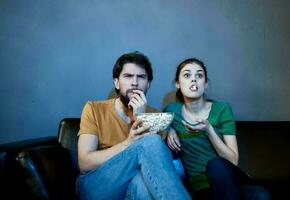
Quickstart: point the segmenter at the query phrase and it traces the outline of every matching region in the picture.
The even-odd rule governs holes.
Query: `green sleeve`
[[[163,112],[174,112],[174,105],[175,104],[171,103],[170,104],[166,106],[163,110]],[[173,128],[172,124],[173,126],[173,123],[172,123],[167,127],[166,131],[169,132],[170,128]]]
[[[233,113],[231,108],[228,103],[225,103],[223,108],[222,111],[221,115],[220,120],[221,127],[220,132],[221,133],[225,135],[235,135],[236,133],[236,127],[235,122],[233,117]]]

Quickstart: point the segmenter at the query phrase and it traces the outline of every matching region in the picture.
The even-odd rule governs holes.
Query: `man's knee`
[[[136,148],[138,149],[138,153],[151,157],[154,155],[155,158],[162,159],[167,159],[168,162],[172,161],[172,156],[168,148],[163,140],[160,135],[154,134],[150,134],[152,135],[148,135],[138,141]]]
[[[150,134],[152,135],[145,136],[142,140],[141,142],[142,146],[146,148],[151,147],[151,148],[163,146],[164,144],[164,142],[160,136],[156,134]]]
[[[127,193],[128,194],[129,192],[133,193],[131,192],[136,192],[141,191],[145,188],[146,188],[144,181],[143,181],[141,176],[140,173],[137,173],[135,177],[131,180],[128,186]]]
[[[139,173],[137,173],[135,177],[131,180],[127,189],[126,198],[125,198],[126,200],[131,199],[140,199],[149,200],[153,199],[143,179],[141,174]]]

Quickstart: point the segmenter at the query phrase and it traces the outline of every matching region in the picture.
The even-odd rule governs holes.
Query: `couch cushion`
[[[29,148],[19,153],[17,160],[22,168],[26,182],[29,187],[30,193],[31,193],[30,198],[37,199],[52,199],[56,200],[67,199],[76,199],[77,197],[75,191],[75,183],[77,174],[73,168],[72,161],[68,150],[64,148],[59,145],[55,146],[49,145],[51,146],[41,146]]]
[[[25,178],[20,167],[15,159],[18,153],[22,151],[23,149],[32,147],[40,145],[53,145],[51,146],[59,145],[56,137],[44,137],[42,138],[32,139],[3,144],[0,145],[0,187],[2,192],[2,196],[8,196],[12,199],[29,198],[30,196],[27,185],[25,183]]]
[[[290,158],[289,154],[290,150],[290,122],[259,122],[241,121],[237,121],[237,134],[238,142],[239,146],[240,158],[239,166],[243,169],[253,177],[258,180],[278,180],[276,181],[290,180]]]

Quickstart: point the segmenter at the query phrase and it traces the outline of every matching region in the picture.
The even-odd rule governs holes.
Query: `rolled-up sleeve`
[[[78,133],[78,136],[85,133],[86,134],[93,134],[97,135],[98,131],[98,123],[95,115],[93,111],[93,107],[92,102],[87,102],[84,107],[81,116],[80,129]]]

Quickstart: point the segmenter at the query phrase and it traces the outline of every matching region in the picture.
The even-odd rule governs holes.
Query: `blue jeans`
[[[144,138],[137,141],[115,156],[96,169],[88,172],[79,176],[77,182],[77,187],[79,194],[81,200],[108,199],[173,199],[190,199],[190,197],[173,166],[171,153],[159,135],[154,134],[143,137]]]
[[[153,197],[148,190],[148,189],[142,176],[141,173],[138,173],[130,182],[130,183],[127,189],[125,200],[139,199],[142,200],[151,200],[155,199]]]
[[[209,194],[216,200],[237,200],[241,199],[252,200],[269,200],[270,196],[268,192],[264,187],[257,185],[252,185],[252,179],[239,168],[227,160],[219,157],[213,159],[208,163],[206,171],[210,186],[211,186],[210,191],[202,192],[207,195],[210,200]],[[196,194],[201,197],[204,195],[198,194]]]

